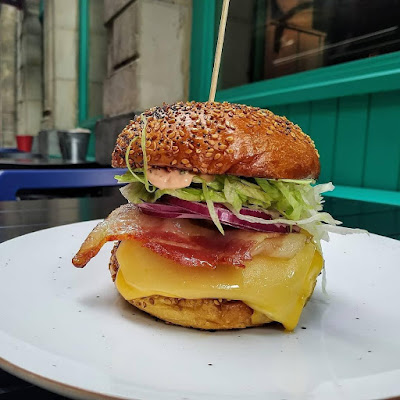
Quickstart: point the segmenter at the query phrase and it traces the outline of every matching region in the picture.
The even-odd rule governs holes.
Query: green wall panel
[[[266,107],[269,109],[274,113],[280,116],[286,116],[288,119],[288,106],[286,105],[277,105],[279,106]]]
[[[399,183],[400,153],[400,91],[392,91],[394,92],[376,93],[371,95],[370,113],[364,175],[364,186],[389,190],[400,190]]]
[[[320,155],[321,171],[319,182],[328,182],[332,180],[333,162],[334,162],[333,151],[335,144],[336,125],[337,117],[337,99],[330,99],[326,100],[312,102],[311,108],[310,127],[308,132],[314,141]]]
[[[308,133],[310,124],[311,102],[300,103],[290,104],[288,107],[288,117],[291,121],[300,126],[300,127],[304,132]]]
[[[369,95],[362,95],[360,96],[352,96],[339,99],[338,108],[336,136],[334,154],[333,179],[336,184],[351,186],[362,186],[366,137],[368,123],[369,105]]]
[[[210,88],[213,62],[215,39],[214,33],[215,25],[215,0],[193,0],[192,5],[192,29],[191,44],[190,67],[190,74],[189,97],[191,100],[202,101],[207,101]]]
[[[387,92],[337,98],[269,107],[274,113],[286,117],[298,125],[313,138],[321,158],[321,171],[319,182],[333,181],[335,185],[357,188],[362,187],[395,191],[400,190],[400,91]]]

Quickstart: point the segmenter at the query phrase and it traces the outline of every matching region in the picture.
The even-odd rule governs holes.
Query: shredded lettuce
[[[240,196],[235,187],[235,186],[229,176],[225,176],[223,190],[226,200],[227,203],[231,204],[234,210],[238,212],[239,212],[243,205],[241,196]]]
[[[154,198],[153,194],[147,191],[144,183],[137,181],[139,182],[133,182],[121,188],[120,190],[123,196],[127,199],[129,199],[129,202],[136,204],[144,202],[153,202]]]
[[[144,183],[147,191],[149,192],[153,192],[157,189],[155,188],[150,186],[147,176],[147,172],[148,166],[147,162],[146,143],[146,133],[147,121],[144,115],[142,113],[141,118],[142,123],[143,121],[143,126],[141,134],[141,144],[143,163],[143,169]]]
[[[120,190],[126,199],[132,203],[149,202],[155,202],[163,196],[168,195],[189,201],[206,202],[211,218],[218,229],[223,233],[223,228],[214,209],[214,203],[222,203],[239,218],[250,222],[266,224],[286,224],[290,226],[296,225],[310,233],[313,237],[316,244],[320,247],[320,240],[329,240],[328,232],[348,233],[362,230],[357,230],[340,227],[341,222],[336,220],[328,213],[322,212],[323,200],[321,193],[334,190],[332,183],[316,185],[314,180],[304,180],[252,178],[245,178],[229,175],[217,175],[211,182],[207,182],[199,176],[194,176],[191,186],[180,189],[160,189],[154,188],[153,192],[147,189],[144,169],[136,169],[115,177],[120,183],[130,183]],[[239,213],[242,207],[270,212],[274,219],[267,220]]]
[[[210,191],[207,186],[207,184],[204,180],[202,183],[202,188],[208,209],[210,215],[212,220],[220,232],[224,235],[224,230],[219,219],[214,207],[214,201],[213,201],[211,196],[210,195]]]
[[[213,220],[218,229],[224,232],[214,210],[213,203],[222,203],[239,218],[252,222],[268,224],[284,223],[290,225],[297,225],[311,233],[317,241],[323,239],[328,240],[327,231],[332,229],[341,222],[335,220],[327,213],[321,212],[323,200],[320,193],[334,189],[333,184],[315,185],[313,180],[276,180],[261,178],[251,179],[228,175],[215,176],[214,180],[210,182],[205,181],[198,176],[194,179],[191,186],[181,189],[155,189],[154,193],[147,190],[143,169],[135,169],[115,178],[122,183],[131,183],[121,190],[123,194],[131,203],[146,202],[155,202],[164,195],[170,195],[188,201],[206,202]],[[239,214],[242,207],[247,207],[266,211],[270,210],[279,213],[280,217],[269,220]]]
[[[144,180],[142,179],[137,175],[135,173],[132,169],[130,165],[129,158],[129,156],[131,149],[132,144],[139,138],[137,137],[136,137],[132,139],[129,144],[127,150],[125,154],[125,159],[126,165],[128,169],[129,173],[126,174],[125,173],[127,180],[130,177],[129,172],[136,180],[144,184]],[[117,179],[117,175],[115,178]],[[122,177],[121,175],[121,179],[123,179]],[[129,180],[126,181],[129,182]]]

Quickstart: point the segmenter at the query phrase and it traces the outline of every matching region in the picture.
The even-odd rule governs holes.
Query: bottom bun
[[[269,318],[253,309],[241,301],[222,299],[194,299],[174,298],[158,295],[150,296],[127,301],[139,309],[164,321],[172,324],[206,330],[221,330],[236,329],[263,325],[273,321]],[[116,252],[119,243],[113,247],[109,268],[114,282],[119,268]]]
[[[271,322],[270,319],[258,313],[241,301],[233,301],[222,299],[181,299],[156,295],[128,301],[134,306],[164,321],[172,324],[200,329],[211,330],[222,330],[243,328],[262,325]]]

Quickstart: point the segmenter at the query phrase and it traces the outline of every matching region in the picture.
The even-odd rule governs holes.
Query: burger
[[[84,267],[107,241],[115,242],[109,265],[111,276],[120,294],[132,305],[168,323],[207,330],[219,330],[259,326],[275,321],[288,330],[293,330],[324,266],[320,243],[339,222],[322,210],[322,192],[333,189],[332,184],[314,185],[320,173],[319,155],[312,140],[297,126],[284,117],[278,116],[267,110],[238,104],[210,102],[180,102],[149,109],[128,124],[118,137],[112,156],[112,167],[127,167],[126,174],[116,176],[117,181],[127,184],[120,190],[128,202],[115,210],[91,232],[73,259],[75,267]]]

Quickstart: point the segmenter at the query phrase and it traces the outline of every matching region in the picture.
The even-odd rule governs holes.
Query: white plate
[[[400,395],[400,242],[374,235],[333,235],[330,243],[324,245],[327,271],[329,298],[322,294],[320,281],[312,298],[306,307],[296,331],[288,334],[276,327],[270,327],[224,332],[204,332],[166,325],[138,311],[120,298],[111,282],[107,266],[111,244],[107,245],[85,269],[74,269],[70,260],[96,221],[91,221],[44,230],[16,238],[0,245],[0,366],[9,371],[38,385],[75,398],[172,399],[373,399]]]

